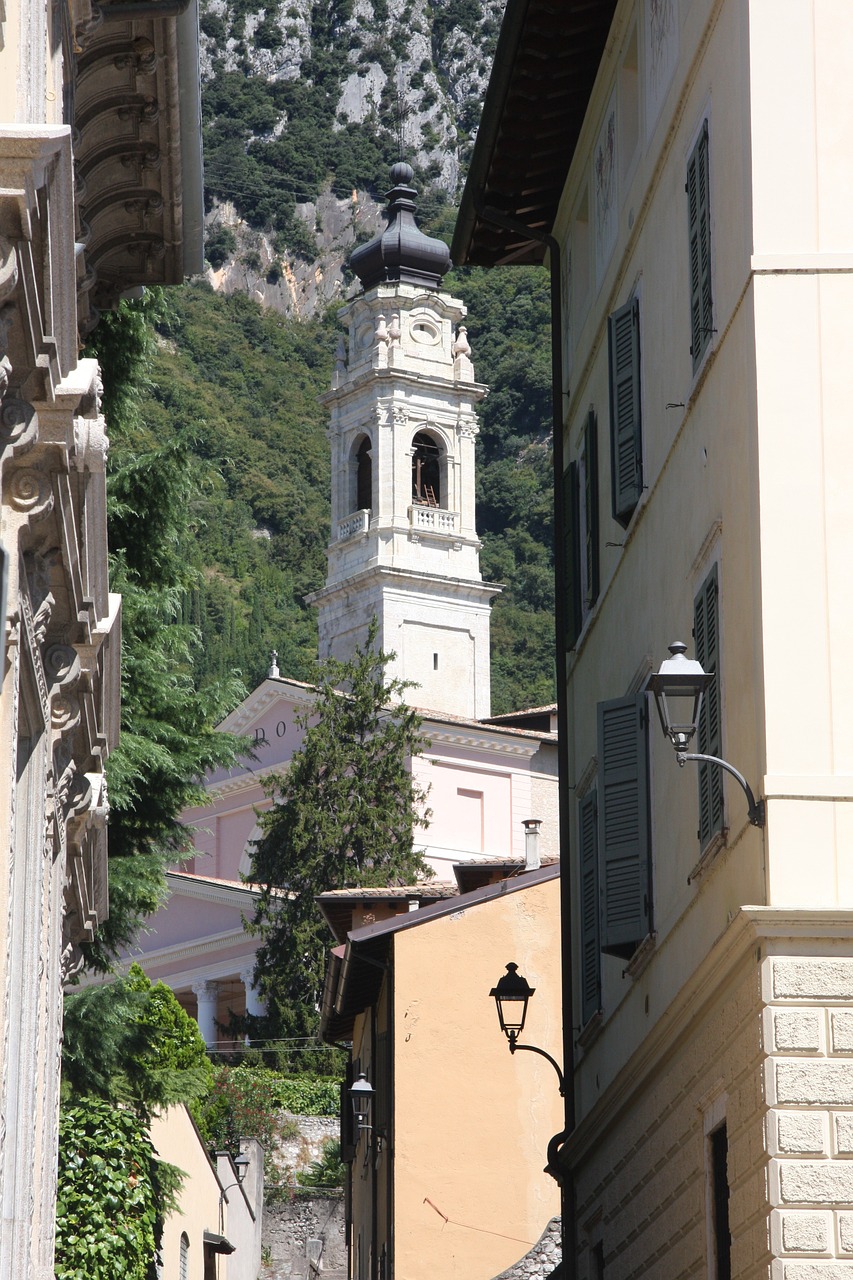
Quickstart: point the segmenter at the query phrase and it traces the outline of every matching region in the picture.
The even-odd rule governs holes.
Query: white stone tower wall
[[[464,328],[465,306],[448,294],[401,282],[380,284],[354,300],[342,313],[348,324],[348,343],[339,350],[333,389],[324,399],[329,407],[332,456],[332,523],[327,586],[312,598],[319,609],[319,656],[346,659],[365,642],[370,619],[377,616],[381,648],[396,655],[389,674],[414,683],[407,697],[416,706],[478,719],[490,713],[489,617],[491,600],[500,588],[481,582],[475,504],[476,405],[487,389],[476,382]],[[413,501],[413,441],[422,432],[440,450],[440,477],[437,506]],[[370,510],[357,508],[357,452],[364,438],[370,441],[372,478]]]

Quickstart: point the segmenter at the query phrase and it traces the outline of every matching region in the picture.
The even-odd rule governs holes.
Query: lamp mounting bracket
[[[766,821],[766,808],[764,798],[756,799],[750,786],[743,775],[735,767],[725,760],[711,755],[700,753],[692,753],[676,750],[676,758],[679,766],[683,767],[686,761],[691,761],[712,764],[730,773],[740,785],[745,794],[748,804],[748,819],[751,824],[759,828],[764,828]]]

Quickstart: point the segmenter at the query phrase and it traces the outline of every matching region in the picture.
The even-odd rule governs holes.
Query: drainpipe
[[[576,1126],[573,1074],[573,1036],[572,911],[570,880],[568,710],[564,654],[566,627],[566,570],[562,532],[565,527],[563,492],[563,412],[561,281],[561,251],[557,240],[550,234],[536,230],[496,209],[485,205],[479,192],[474,198],[475,211],[483,221],[534,240],[548,248],[550,268],[553,468],[555,545],[555,657],[557,673],[557,695],[561,892],[563,1025],[563,1059],[567,1084],[564,1095],[564,1130],[553,1136],[549,1144],[546,1171],[556,1178],[561,1189],[563,1280],[576,1280],[576,1239],[574,1182],[570,1173],[557,1173],[558,1152]]]

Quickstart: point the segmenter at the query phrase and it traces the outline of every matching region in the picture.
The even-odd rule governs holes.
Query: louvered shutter
[[[580,866],[580,896],[581,994],[582,1024],[586,1023],[600,1008],[599,910],[598,869],[598,818],[597,791],[592,791],[581,799],[578,810]]]
[[[381,1031],[376,1038],[374,1110],[375,1114],[374,1122],[377,1133],[384,1137],[389,1135],[391,1093],[390,1077],[391,1073],[390,1048],[389,1034]]]
[[[697,749],[700,753],[720,756],[722,750],[721,731],[720,671],[718,573],[716,564],[707,576],[694,600],[694,634],[696,657],[706,672],[715,673],[716,678],[705,693],[698,726]],[[714,834],[723,829],[723,797],[722,772],[718,767],[700,763],[699,768],[699,848],[704,848]]]
[[[635,298],[610,316],[608,321],[610,390],[612,512],[615,519],[625,528],[639,500],[642,487],[642,449],[640,383],[639,304]]]
[[[577,461],[572,461],[563,475],[564,557],[566,584],[565,617],[566,621],[566,651],[573,649],[581,630],[582,619],[580,557],[579,480]]]
[[[349,1091],[354,1083],[355,1076],[354,1063],[350,1060],[346,1065],[344,1078],[340,1086],[340,1136],[341,1160],[345,1163],[351,1163],[355,1158],[357,1143],[357,1136],[352,1103]]]
[[[691,350],[695,370],[710,339],[712,331],[712,312],[709,167],[709,135],[707,119],[688,161],[687,178],[690,272]]]
[[[585,430],[584,443],[585,473],[584,477],[585,503],[585,525],[584,534],[586,563],[587,605],[590,609],[597,601],[600,588],[599,543],[598,465],[597,416],[594,411],[590,410]]]
[[[637,694],[598,705],[599,769],[599,822],[601,913],[601,950],[627,959],[652,928],[648,779],[646,694]]]

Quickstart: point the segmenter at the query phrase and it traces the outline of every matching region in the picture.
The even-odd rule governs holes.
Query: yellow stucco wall
[[[180,1242],[182,1233],[186,1233],[189,1241],[187,1280],[204,1280],[204,1261],[203,1234],[205,1230],[217,1234],[226,1234],[220,1216],[220,1186],[202,1143],[185,1107],[176,1106],[153,1118],[151,1124],[151,1138],[160,1158],[174,1164],[187,1175],[180,1193],[178,1211],[169,1215],[164,1225],[162,1251],[164,1276],[177,1278],[179,1274]],[[218,1276],[225,1277],[227,1273],[227,1257],[219,1257],[218,1262]]]
[[[561,1059],[559,884],[556,879],[399,933],[394,940],[395,1274],[408,1280],[488,1280],[525,1254],[560,1207],[556,1183],[543,1172],[549,1138],[562,1128],[562,1104],[553,1067],[533,1053],[510,1055],[489,992],[512,960],[535,989],[523,1038]]]

